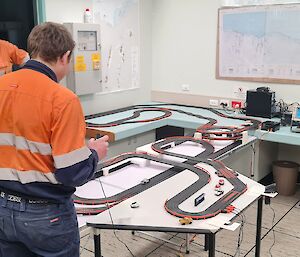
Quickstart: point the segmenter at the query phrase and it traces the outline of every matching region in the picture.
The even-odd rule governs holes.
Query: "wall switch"
[[[210,98],[209,103],[210,106],[214,106],[218,107],[219,105],[219,101],[216,99],[211,99]]]
[[[190,85],[188,84],[182,84],[181,89],[182,87],[182,91],[190,91]]]

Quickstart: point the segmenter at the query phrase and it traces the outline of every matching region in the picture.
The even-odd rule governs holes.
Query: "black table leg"
[[[214,233],[210,233],[209,235],[208,233],[209,240],[208,238],[209,244],[209,252],[208,256],[211,257],[215,257],[215,235]]]
[[[260,197],[258,201],[257,217],[256,232],[256,242],[255,257],[259,257],[260,255],[261,239],[261,235],[262,217],[262,211],[263,201],[263,197]]]
[[[208,234],[205,234],[204,248],[205,251],[208,251],[209,245],[209,239]]]
[[[100,232],[96,233],[94,233],[94,249],[95,257],[102,257],[101,252],[101,243]]]

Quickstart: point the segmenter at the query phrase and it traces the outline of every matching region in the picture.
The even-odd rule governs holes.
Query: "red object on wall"
[[[231,107],[235,109],[238,108],[242,108],[242,102],[240,101],[232,101],[231,103]]]

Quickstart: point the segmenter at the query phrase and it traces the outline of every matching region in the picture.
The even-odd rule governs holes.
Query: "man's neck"
[[[43,62],[39,62],[41,61],[37,59],[31,59],[21,68],[28,69],[29,69],[37,71],[42,73],[47,76],[51,79],[56,82],[58,82],[58,80],[57,76],[53,70],[52,69],[53,66],[51,65],[47,66],[47,64]],[[49,67],[50,66],[52,67]]]
[[[59,82],[60,79],[58,75],[58,71],[56,65],[45,61],[38,57],[31,59],[39,62],[45,65],[51,69],[55,74],[58,79]]]

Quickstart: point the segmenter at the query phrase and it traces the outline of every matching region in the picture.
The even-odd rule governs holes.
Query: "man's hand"
[[[95,150],[97,152],[99,159],[99,160],[103,159],[106,155],[107,154],[108,146],[109,145],[107,141],[108,141],[109,137],[106,135],[96,140],[95,138],[91,138],[88,143],[88,147],[91,149]]]

